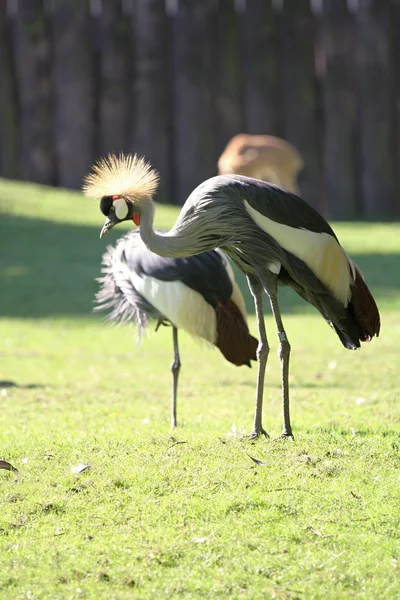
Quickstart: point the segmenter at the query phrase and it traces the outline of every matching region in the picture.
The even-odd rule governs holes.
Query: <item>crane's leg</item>
[[[262,434],[266,437],[269,437],[267,433],[263,428],[262,423],[262,413],[265,373],[269,351],[263,311],[263,299],[262,301],[263,288],[260,282],[255,278],[247,276],[248,285],[254,300],[256,316],[257,320],[259,344],[257,350],[258,369],[257,378],[257,382],[256,403],[253,430],[249,437],[253,439]]]
[[[173,387],[172,402],[171,425],[174,429],[177,425],[177,401],[178,381],[181,364],[180,359],[178,343],[178,330],[174,325],[172,329],[173,335],[174,363],[171,365],[171,369],[173,376]]]
[[[277,299],[276,290],[275,293],[269,293],[270,303],[272,311],[276,324],[279,341],[279,348],[278,353],[281,363],[282,401],[283,399],[283,426],[282,437],[287,437],[293,439],[293,435],[290,421],[289,400],[289,361],[291,348],[284,329]]]

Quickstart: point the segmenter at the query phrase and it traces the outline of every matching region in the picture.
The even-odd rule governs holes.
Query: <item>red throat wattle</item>
[[[136,226],[139,226],[140,224],[140,214],[138,213],[134,213],[132,219]]]

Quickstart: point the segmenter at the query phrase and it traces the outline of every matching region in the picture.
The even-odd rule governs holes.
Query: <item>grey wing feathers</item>
[[[323,217],[301,198],[294,194],[275,185],[249,177],[236,175],[227,175],[225,176],[219,176],[222,185],[231,187],[241,198],[246,200],[253,208],[263,215],[276,222],[296,228],[306,229],[313,232],[320,233],[326,233],[338,239],[330,226]]]
[[[354,349],[360,346],[359,338],[355,324],[349,317],[348,311],[341,302],[334,298],[332,295],[307,266],[294,256],[287,255],[293,269],[297,274],[302,273],[302,284],[300,284],[283,268],[279,274],[278,283],[281,285],[288,285],[293,289],[307,302],[311,304],[319,311],[326,322],[335,330],[345,347],[349,349]]]

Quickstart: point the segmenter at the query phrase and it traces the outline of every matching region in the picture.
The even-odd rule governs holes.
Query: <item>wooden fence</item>
[[[180,204],[197,184],[216,173],[217,158],[232,135],[241,131],[282,135],[300,149],[307,167],[299,179],[303,197],[331,218],[375,217],[400,214],[400,66],[400,0],[147,0],[0,0],[0,176],[78,189],[92,160],[111,151],[134,151],[147,156],[161,173],[160,201]]]

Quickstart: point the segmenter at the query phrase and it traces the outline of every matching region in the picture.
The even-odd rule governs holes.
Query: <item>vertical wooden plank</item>
[[[29,180],[50,185],[55,183],[55,167],[53,141],[52,114],[52,91],[50,71],[50,40],[45,18],[42,0],[19,0],[13,36],[16,74],[18,79],[19,89],[20,121],[20,175],[22,179]]]
[[[133,128],[131,142],[134,151],[147,157],[160,174],[159,199],[168,202],[174,201],[170,189],[170,168],[169,135],[171,124],[171,100],[172,96],[170,84],[170,50],[168,36],[168,22],[165,10],[165,0],[138,0],[135,5],[135,11],[133,21],[133,32],[135,67],[133,86],[133,95],[135,106]]]
[[[94,117],[94,86],[91,39],[91,20],[88,0],[77,2],[73,0],[56,0],[54,12],[52,16],[53,52],[53,68],[55,107],[56,150],[59,185],[70,188],[79,188],[86,173],[94,157],[95,122]]]
[[[5,2],[0,3],[0,111],[0,176],[8,178],[16,178],[18,175],[18,120],[17,93],[12,48],[12,43]]]
[[[217,159],[215,143],[214,121],[213,117],[212,68],[214,57],[211,50],[212,44],[209,27],[210,15],[210,3],[206,0],[196,3],[191,0],[181,0],[178,11],[174,18],[174,122],[176,189],[175,201],[181,205],[196,185],[216,173],[216,163]]]
[[[379,0],[359,0],[358,10],[356,14],[357,36],[357,81],[359,96],[359,141],[361,175],[360,179],[364,214],[371,216],[394,213],[394,139],[392,103],[394,88],[392,74],[394,67],[392,56],[393,35],[390,3]]]
[[[216,114],[215,123],[218,155],[222,152],[230,138],[243,130],[243,117],[240,93],[241,66],[240,55],[239,23],[234,0],[220,0],[216,7],[215,31],[214,29],[216,58],[215,69],[215,102]]]
[[[130,66],[132,59],[132,49],[129,22],[128,18],[121,14],[121,4],[115,0],[103,0],[102,7],[102,12],[99,18],[99,80],[97,84],[98,96],[98,145],[97,152],[102,156],[112,152],[129,151],[129,134],[132,110],[132,106],[129,81],[132,70]]]
[[[308,0],[284,0],[281,18],[280,37],[280,61],[279,68],[281,73],[282,135],[298,149],[303,156],[305,167],[299,177],[299,186],[304,199],[315,207],[318,202],[318,195],[320,184],[321,171],[316,116],[316,83],[314,49],[314,26],[313,15]]]
[[[394,103],[393,107],[395,130],[395,166],[398,168],[395,168],[395,189],[394,193],[395,203],[395,212],[398,216],[400,213],[400,145],[400,69],[396,68],[394,71],[395,82],[394,83]],[[400,0],[392,0],[394,32],[400,32]],[[400,34],[395,35],[394,54],[394,65],[400,65]]]
[[[321,16],[322,32],[322,48],[325,54],[325,73],[322,79],[323,105],[325,126],[323,152],[324,185],[329,216],[339,219],[351,219],[357,215],[356,172],[354,141],[355,130],[354,47],[354,32],[351,17],[348,11],[346,0],[322,0],[323,11]]]
[[[271,0],[247,0],[244,12],[240,15],[241,19],[243,60],[242,58],[243,76],[244,128],[247,133],[254,134],[267,134],[278,135],[278,43],[276,14],[273,9]]]

